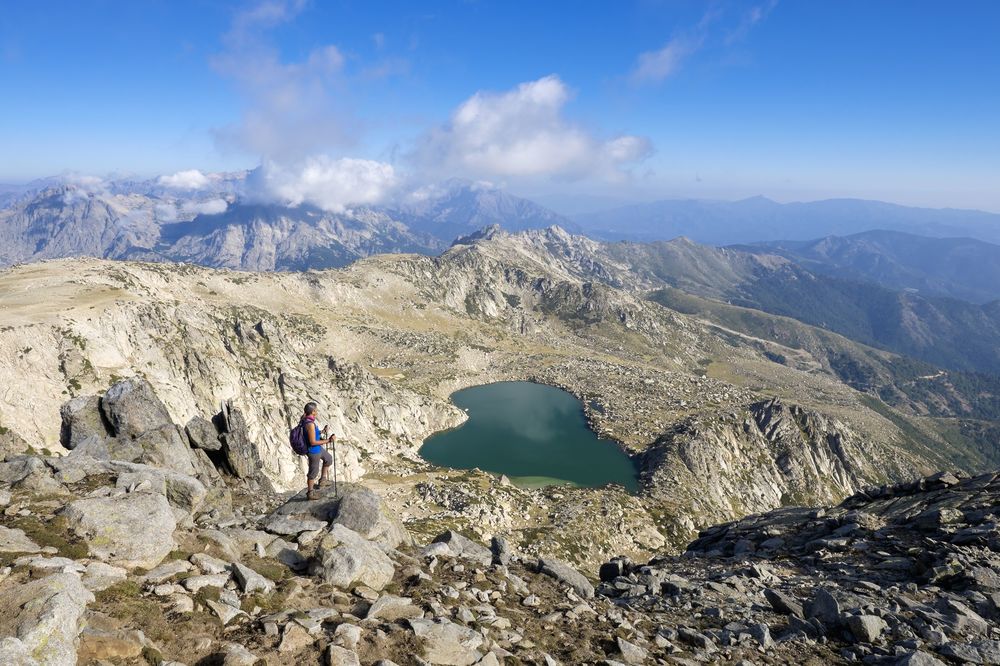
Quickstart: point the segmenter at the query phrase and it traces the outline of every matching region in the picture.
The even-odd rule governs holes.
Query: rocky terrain
[[[59,407],[66,399],[100,395],[125,376],[147,378],[177,424],[217,411],[223,400],[237,406],[259,451],[264,475],[280,490],[301,488],[302,467],[285,443],[285,434],[309,398],[323,405],[323,417],[341,437],[338,460],[344,478],[375,484],[411,530],[429,537],[449,527],[505,536],[522,548],[552,551],[580,565],[595,566],[611,552],[645,556],[665,545],[682,549],[699,527],[794,502],[834,502],[869,484],[901,480],[960,462],[955,448],[919,423],[870,402],[799,351],[728,333],[613,286],[581,278],[554,253],[541,254],[532,236],[501,235],[465,240],[440,257],[378,256],[332,272],[250,274],[175,265],[69,260],[16,267],[3,275],[0,369],[11,380],[0,394],[0,442],[9,453],[59,451]],[[642,467],[643,489],[635,496],[614,487],[596,490],[516,488],[482,472],[436,470],[418,456],[419,445],[431,433],[460,423],[465,416],[446,400],[455,389],[492,381],[526,379],[562,386],[581,398],[594,429],[622,443]],[[770,360],[775,350],[802,360],[795,367]],[[613,519],[616,531],[597,527]],[[960,450],[972,461],[975,449]]]
[[[220,412],[175,425],[150,383],[129,378],[96,399],[72,398],[60,411],[65,456],[9,455],[0,466],[0,663],[22,666],[73,664],[457,664],[851,663],[887,664],[1000,663],[1000,530],[1000,478],[995,473],[966,479],[946,472],[910,483],[868,488],[831,509],[786,508],[705,529],[682,556],[657,555],[644,564],[616,556],[595,569],[581,569],[547,553],[528,554],[500,535],[484,541],[447,529],[428,539],[409,531],[368,483],[327,484],[311,502],[300,493],[273,493],[238,407],[226,404]]]

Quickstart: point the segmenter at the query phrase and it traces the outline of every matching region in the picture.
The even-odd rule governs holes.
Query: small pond
[[[422,458],[440,466],[463,469],[477,468],[494,473],[505,474],[517,485],[534,487],[559,484],[594,487],[616,482],[634,494],[638,489],[637,471],[634,463],[615,442],[601,439],[588,427],[580,401],[573,395],[556,387],[521,381],[489,384],[462,389],[451,396],[452,402],[467,412],[469,419],[459,427],[435,434],[426,440],[420,450]]]

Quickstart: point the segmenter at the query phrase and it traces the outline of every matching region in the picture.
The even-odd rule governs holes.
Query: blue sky
[[[392,187],[417,187],[451,175],[487,180],[565,208],[617,201],[675,197],[737,198],[759,194],[786,201],[853,195],[921,205],[1000,208],[1000,2],[748,2],[298,2],[40,2],[6,3],[0,28],[0,180],[17,181],[62,172],[160,174],[192,169],[209,171],[270,165],[271,186],[308,198],[343,197],[346,190],[365,187],[373,200]]]

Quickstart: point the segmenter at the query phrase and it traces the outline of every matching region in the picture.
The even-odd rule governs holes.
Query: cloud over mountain
[[[647,138],[625,135],[604,140],[565,118],[564,108],[571,96],[570,90],[558,76],[550,75],[537,80],[522,83],[512,90],[497,92],[479,91],[459,105],[447,123],[428,132],[414,155],[420,165],[435,170],[447,170],[484,177],[552,176],[575,178],[591,175],[614,176],[622,169],[641,160],[651,153],[651,145]]]
[[[207,187],[211,182],[209,177],[197,169],[191,169],[177,172],[171,175],[167,175],[161,176],[158,180],[159,184],[173,189],[184,190],[195,190]]]
[[[390,193],[397,181],[392,165],[372,160],[348,158],[333,159],[324,155],[307,158],[290,165],[271,161],[266,161],[248,176],[247,185],[253,197],[295,206],[307,203],[332,212],[340,212],[353,204],[370,204],[380,202]]]

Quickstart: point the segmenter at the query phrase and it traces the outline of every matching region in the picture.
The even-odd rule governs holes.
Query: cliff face
[[[339,435],[345,473],[362,474],[361,457],[390,458],[402,452],[411,454],[427,434],[456,424],[464,417],[446,402],[420,395],[378,377],[353,362],[333,357],[344,341],[323,340],[327,332],[318,322],[274,308],[270,311],[241,302],[207,304],[197,296],[213,290],[204,282],[179,280],[150,266],[133,272],[119,264],[90,264],[76,274],[79,282],[67,281],[47,270],[31,269],[38,295],[48,293],[50,300],[27,299],[23,313],[35,321],[12,321],[0,334],[7,382],[0,411],[0,424],[40,449],[59,450],[58,403],[73,395],[96,392],[117,378],[139,375],[153,383],[174,420],[184,424],[196,414],[214,413],[222,400],[232,400],[245,414],[251,439],[258,444],[265,473],[280,486],[301,482],[300,460],[288,449],[287,431],[297,420],[304,403],[313,399],[323,406],[323,420]],[[218,288],[241,289],[240,276],[222,277]],[[278,284],[277,290],[296,287]]]
[[[696,418],[678,425],[667,432],[641,456],[643,483],[654,504],[672,507],[672,524],[664,527],[676,541],[689,539],[692,528],[785,506],[816,502],[835,503],[864,487],[890,479],[909,478],[919,473],[921,461],[903,452],[863,438],[843,422],[804,408],[774,399],[752,403],[744,410],[708,418]]]

